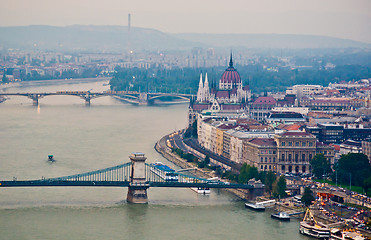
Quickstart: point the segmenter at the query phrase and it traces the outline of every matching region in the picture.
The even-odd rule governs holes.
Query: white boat
[[[151,171],[163,179],[167,181],[178,181],[178,173],[175,172],[175,170],[164,164],[160,162],[150,163],[151,169]]]
[[[303,221],[300,222],[300,230],[299,230],[301,234],[310,236],[314,237],[318,239],[329,239],[330,237],[330,230],[327,226],[320,222],[317,222],[312,214],[308,208],[304,217]]]
[[[277,219],[281,221],[290,221],[290,215],[288,213],[284,212],[277,212],[279,213],[271,214],[271,218]]]
[[[245,203],[245,207],[248,208],[252,209],[256,211],[265,211],[265,209],[264,205],[260,205],[255,203],[256,204],[252,203]]]
[[[196,193],[205,195],[209,195],[211,192],[210,188],[204,187],[191,187],[191,190],[195,191]]]
[[[257,211],[265,211],[265,208],[271,206],[273,206],[274,205],[276,201],[274,200],[269,200],[260,202],[252,203],[245,203],[245,207],[253,209]]]
[[[273,214],[271,214],[271,218],[277,219],[281,221],[290,221],[290,216],[289,214],[285,212],[281,212],[280,209],[280,201],[279,199],[278,206],[278,212]]]

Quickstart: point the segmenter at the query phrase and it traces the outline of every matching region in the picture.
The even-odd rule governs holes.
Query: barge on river
[[[324,224],[315,220],[314,216],[308,208],[304,217],[303,221],[300,222],[300,230],[299,230],[301,234],[310,236],[314,237],[318,239],[329,239],[330,237],[330,229]]]
[[[164,164],[160,162],[150,163],[151,169],[151,171],[157,175],[158,176],[167,181],[178,181],[178,173],[175,172],[175,170]]]
[[[256,211],[265,211],[265,209],[267,206],[271,206],[275,204],[275,200],[270,200],[266,201],[253,203],[245,203],[245,207],[248,208],[252,209]]]

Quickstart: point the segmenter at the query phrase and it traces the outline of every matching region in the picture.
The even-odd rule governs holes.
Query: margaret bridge
[[[166,172],[149,164],[145,163],[146,158],[143,153],[134,153],[129,156],[131,162],[126,163],[112,167],[84,173],[61,177],[51,178],[45,178],[34,180],[20,180],[0,181],[0,189],[3,187],[46,187],[69,186],[98,187],[128,187],[127,201],[131,203],[148,203],[147,189],[151,187],[187,188],[194,187],[217,188],[248,189],[248,197],[251,198],[263,190],[248,184],[236,184],[207,179],[184,174],[178,172],[176,180],[170,180],[163,177]]]
[[[105,96],[111,96],[120,100],[134,104],[146,105],[147,104],[153,104],[157,98],[158,100],[171,97],[170,98],[183,100],[188,101],[195,96],[191,94],[171,93],[162,93],[158,92],[152,93],[132,91],[109,91],[101,92],[79,91],[57,91],[59,92],[29,93],[0,93],[0,97],[3,96],[24,96],[29,98],[33,100],[33,105],[37,106],[39,103],[39,99],[48,96],[76,96],[81,98],[85,100],[85,105],[90,105],[92,99]]]

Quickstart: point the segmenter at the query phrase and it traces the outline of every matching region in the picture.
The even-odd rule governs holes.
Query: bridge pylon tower
[[[27,96],[33,100],[33,104],[34,106],[38,106],[39,102],[38,99],[42,97],[42,95],[36,94],[30,94]]]
[[[139,96],[139,104],[148,104],[148,94],[146,93],[140,93]]]
[[[132,165],[130,180],[127,197],[127,202],[132,203],[148,203],[147,190],[149,186],[146,182],[146,169],[145,160],[147,159],[144,155],[144,153],[134,152],[136,153],[132,153],[129,157],[131,159]]]
[[[83,98],[85,99],[85,104],[86,106],[90,106],[91,102],[90,103],[91,99],[89,95],[88,97]]]

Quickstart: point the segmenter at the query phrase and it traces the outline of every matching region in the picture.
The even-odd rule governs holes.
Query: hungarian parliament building
[[[210,89],[208,78],[206,73],[203,82],[203,76],[201,72],[196,101],[191,101],[190,108],[190,123],[194,121],[197,113],[201,113],[203,111],[218,112],[219,115],[224,113],[229,115],[234,113],[240,116],[244,114],[247,118],[247,104],[251,97],[251,92],[248,84],[244,87],[239,73],[233,66],[232,53],[230,57],[229,67],[225,70],[220,79],[218,84],[213,84]]]

